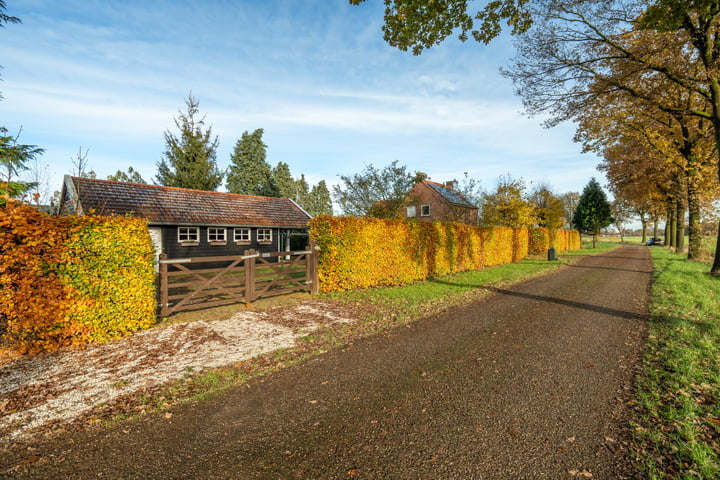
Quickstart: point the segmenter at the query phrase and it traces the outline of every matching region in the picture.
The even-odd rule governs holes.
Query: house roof
[[[106,215],[132,215],[145,218],[152,224],[210,225],[227,226],[267,226],[293,228],[306,228],[311,217],[293,201],[289,199],[236,194],[102,180],[66,176],[64,189],[75,211],[80,214],[91,212]]]
[[[449,202],[453,204],[469,208],[477,208],[477,206],[470,203],[459,192],[454,189],[442,184],[426,180],[423,182],[427,185]]]

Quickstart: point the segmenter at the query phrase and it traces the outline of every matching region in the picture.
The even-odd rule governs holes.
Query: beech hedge
[[[551,245],[559,251],[581,248],[579,232],[572,230],[551,230],[540,228],[478,227],[459,223],[423,222],[369,218],[320,216],[310,221],[310,235],[320,248],[319,268],[318,273],[321,291],[330,292],[382,286],[402,285],[416,281],[462,271],[471,270],[518,261],[530,255],[544,253]]]
[[[129,217],[78,216],[56,217],[45,214],[28,205],[10,201],[0,212],[0,331],[12,348],[22,352],[51,351],[64,346],[82,347],[90,343],[106,342],[151,325],[155,322],[155,287],[152,245],[145,220]]]

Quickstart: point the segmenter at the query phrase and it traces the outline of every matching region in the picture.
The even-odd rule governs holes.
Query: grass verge
[[[651,298],[651,318],[642,374],[638,377],[638,418],[635,424],[636,454],[638,464],[650,479],[703,479],[720,478],[720,278],[710,277],[708,264],[688,261],[684,255],[674,254],[663,248],[652,248],[654,275]]]

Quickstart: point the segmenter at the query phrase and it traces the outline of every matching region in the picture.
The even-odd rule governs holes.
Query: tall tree
[[[277,190],[277,196],[283,198],[296,199],[296,180],[292,177],[288,163],[280,162],[272,170],[272,178]]]
[[[146,182],[138,171],[134,170],[132,166],[129,166],[127,172],[119,170],[114,174],[107,175],[107,180],[115,181],[132,183],[141,184],[146,184]]]
[[[542,182],[535,186],[529,196],[528,200],[533,209],[533,214],[539,227],[544,227],[552,229],[558,229],[563,227],[564,223],[564,216],[565,212],[562,200],[552,190],[551,186],[548,183]]]
[[[634,217],[634,211],[630,203],[621,198],[615,198],[611,205],[611,214],[613,217],[613,222],[617,229],[621,239],[621,243],[624,243],[625,227]]]
[[[302,206],[306,205],[309,201],[310,189],[309,185],[306,180],[304,174],[301,174],[300,178],[296,180],[295,191],[295,196],[294,201]]]
[[[462,41],[473,28],[473,16],[482,22],[479,31],[471,33],[477,40],[487,42],[501,31],[501,20],[506,20],[515,33],[525,33],[518,44],[519,54],[510,73],[524,99],[528,113],[551,113],[548,126],[570,118],[582,110],[587,99],[619,90],[655,104],[666,111],[708,119],[712,122],[716,156],[716,175],[720,181],[720,47],[718,39],[718,22],[720,18],[720,2],[713,0],[686,1],[682,0],[611,0],[595,1],[561,0],[493,0],[475,16],[468,12],[469,4],[466,0],[449,0],[441,2],[425,2],[421,0],[386,0],[384,35],[387,42],[404,50],[411,46],[416,54],[442,41],[453,32],[459,30]],[[661,76],[683,88],[707,98],[707,108],[679,108],[664,102],[671,97],[640,88],[626,84],[625,79],[646,78],[654,75]],[[635,75],[616,75],[608,67],[615,61],[632,62]],[[679,46],[687,61],[673,64],[666,61],[659,53]],[[720,227],[718,235],[711,274],[720,276]],[[652,41],[635,42],[633,33],[641,30],[657,33]],[[596,80],[605,81],[606,88],[588,88],[589,83]],[[355,5],[364,0],[349,0]]]
[[[27,163],[42,154],[45,150],[34,145],[27,145],[18,143],[19,133],[15,136],[7,135],[8,132],[6,128],[0,126],[0,205],[5,205],[8,199],[21,197],[35,185],[31,182],[23,182],[20,178],[20,173],[27,171],[29,167]]]
[[[216,153],[219,143],[218,137],[212,138],[212,127],[205,128],[205,116],[199,117],[199,101],[190,94],[185,102],[187,108],[186,112],[179,111],[179,116],[175,118],[174,122],[180,133],[179,138],[168,130],[164,134],[166,149],[161,160],[157,165],[158,171],[156,178],[156,182],[161,185],[175,187],[214,191],[221,184],[224,174],[218,168],[216,162]]]
[[[604,192],[598,182],[593,177],[588,184],[584,188],[575,211],[573,218],[574,227],[582,233],[591,234],[593,237],[593,248],[597,247],[597,239],[603,228],[605,228],[613,222],[613,218],[611,212],[611,206]]]
[[[495,190],[485,195],[482,211],[481,225],[490,226],[525,227],[533,226],[536,222],[532,206],[528,201],[525,195],[526,186],[522,179],[514,179],[509,175],[498,177]]]
[[[567,192],[559,197],[561,201],[563,208],[563,228],[572,228],[572,218],[575,210],[579,201],[580,196],[580,192]]]
[[[311,191],[307,197],[305,202],[302,206],[311,216],[325,215],[333,215],[332,201],[330,193],[325,180],[320,180],[317,185],[313,186]]]
[[[345,215],[358,216],[368,215],[373,216],[391,218],[398,216],[409,192],[413,186],[424,178],[420,172],[410,173],[405,165],[399,165],[397,159],[389,165],[380,169],[368,164],[362,172],[349,176],[340,176],[341,184],[333,186],[333,194]]]
[[[683,2],[672,0],[638,1],[577,2],[570,0],[545,3],[543,10],[535,9],[533,13],[536,23],[531,32],[518,42],[518,54],[510,71],[506,72],[516,84],[529,113],[550,113],[549,126],[585,113],[588,103],[602,97],[615,97],[620,92],[676,118],[694,117],[711,121],[716,162],[716,179],[720,179],[720,103],[720,67],[716,61],[720,56],[720,42],[716,41],[720,3],[713,1]],[[712,273],[720,276],[720,248],[716,249]],[[703,97],[699,103],[692,96]],[[716,244],[720,247],[720,233]],[[683,201],[678,197],[676,205]]]
[[[262,137],[264,130],[260,128],[255,130],[251,135],[246,130],[236,143],[230,161],[230,165],[226,185],[229,192],[241,194],[265,196],[274,197],[278,195],[278,188],[274,181],[271,168],[266,159],[266,153],[267,145],[263,142]]]

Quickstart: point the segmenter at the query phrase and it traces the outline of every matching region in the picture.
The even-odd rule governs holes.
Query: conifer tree
[[[611,206],[604,192],[598,182],[593,177],[588,184],[584,188],[573,216],[573,226],[582,233],[593,235],[593,248],[597,247],[597,238],[602,229],[610,225],[614,220],[611,213]]]
[[[271,168],[266,159],[266,145],[262,142],[263,128],[255,130],[251,135],[246,130],[237,142],[232,153],[226,186],[229,192],[233,193],[274,197],[278,195],[278,188],[274,181]]]
[[[26,145],[18,143],[19,134],[15,137],[8,135],[6,127],[0,127],[0,206],[4,206],[8,198],[18,198],[22,196],[37,185],[31,182],[24,182],[19,179],[19,174],[30,168],[25,164],[43,153],[45,150],[34,145]]]
[[[161,185],[175,187],[214,191],[221,184],[224,174],[218,168],[216,162],[216,153],[219,142],[217,136],[213,139],[210,127],[204,129],[205,117],[197,118],[199,114],[199,101],[190,94],[185,102],[187,107],[187,113],[179,112],[179,116],[174,119],[175,124],[181,133],[179,138],[169,131],[164,132],[166,148],[161,161],[157,164],[158,170],[156,177],[156,182]]]
[[[314,185],[304,204],[302,205],[307,213],[314,217],[322,214],[329,215],[333,214],[331,195],[326,183],[324,180],[320,180],[317,185]]]
[[[301,174],[300,178],[295,181],[296,184],[295,189],[296,192],[295,196],[294,201],[304,208],[308,201],[309,196],[310,192],[310,188],[305,178],[304,174]]]
[[[272,177],[277,189],[277,197],[284,198],[295,199],[296,195],[296,183],[291,174],[288,164],[280,161],[272,171]]]

